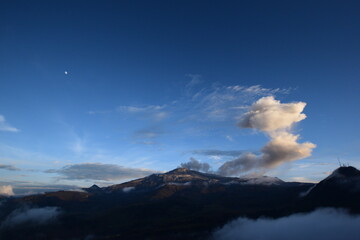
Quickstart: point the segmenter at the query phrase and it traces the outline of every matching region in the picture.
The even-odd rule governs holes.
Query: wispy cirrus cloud
[[[185,93],[180,97],[162,105],[121,105],[112,110],[90,111],[90,114],[117,112],[116,113],[145,117],[152,120],[158,121],[168,119],[173,115],[172,122],[174,117],[179,121],[222,121],[232,119],[237,116],[240,110],[245,111],[249,106],[249,104],[260,97],[269,96],[280,94],[288,94],[291,89],[279,88],[266,88],[260,85],[245,86],[241,85],[231,85],[213,84],[210,86],[201,87],[203,81],[200,74],[187,74],[186,76],[190,78],[190,81],[184,85]]]
[[[213,128],[220,123],[229,124],[239,118],[239,115],[249,109],[251,103],[260,97],[284,94],[289,93],[290,89],[285,89],[275,88],[277,89],[266,88],[259,85],[254,85],[250,86],[213,84],[207,87],[200,74],[188,74],[190,81],[186,84],[184,84],[183,89],[179,89],[180,96],[168,102],[158,105],[154,104],[144,105],[121,105],[115,108],[110,112],[120,114],[126,118],[132,118],[136,124],[147,122],[150,126],[155,122],[161,127],[163,132],[173,132],[180,131],[179,135],[201,135]],[[136,138],[140,139],[142,137],[147,140],[139,141],[134,141],[137,143],[154,144],[153,137],[159,133],[151,131],[143,132],[133,128],[133,135],[128,138],[132,140]],[[234,140],[229,134],[229,132],[223,132],[221,136],[225,136],[228,141]],[[100,113],[109,111],[98,111]],[[92,111],[94,115],[97,111]],[[173,131],[174,127],[178,130]]]
[[[160,121],[165,119],[169,117],[169,113],[166,109],[169,107],[166,105],[121,105],[111,110],[94,110],[88,111],[88,114],[92,115],[101,114],[107,114],[114,113],[125,114],[139,117],[149,119],[153,121]]]
[[[184,116],[184,120],[214,121],[225,121],[230,119],[232,120],[238,116],[239,112],[247,109],[249,104],[259,97],[268,96],[279,94],[285,94],[289,93],[290,89],[282,89],[278,88],[274,89],[269,88],[265,88],[259,85],[247,86],[236,85],[226,86],[218,84],[214,84],[209,88],[203,88],[196,91],[194,89],[190,97],[176,102],[179,108],[188,108],[183,112],[188,116]]]
[[[167,105],[145,105],[143,106],[118,106],[115,110],[119,113],[124,113],[138,115],[144,117],[150,118],[150,119],[155,121],[159,121],[163,120],[168,117],[169,113],[165,110],[167,107]]]
[[[4,116],[2,115],[0,115],[0,131],[13,132],[19,132],[20,130],[12,126],[8,123],[7,122]]]

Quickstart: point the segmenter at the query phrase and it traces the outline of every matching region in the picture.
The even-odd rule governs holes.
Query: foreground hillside
[[[102,188],[95,185],[81,192],[63,191],[3,200],[0,209],[0,239],[208,239],[213,230],[238,217],[257,218],[261,216],[276,218],[299,212],[308,212],[320,207],[338,207],[347,208],[353,212],[360,213],[360,172],[352,167],[341,167],[318,184],[284,182],[280,179],[268,177],[254,178],[232,178],[202,173],[181,168],[162,174],[154,174],[147,177],[120,184]]]

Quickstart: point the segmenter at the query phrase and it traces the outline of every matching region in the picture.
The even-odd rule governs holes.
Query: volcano
[[[79,192],[71,191],[61,191],[16,198],[7,198],[0,206],[0,221],[4,221],[20,209],[43,208],[57,208],[61,213],[56,221],[50,222],[46,225],[35,225],[30,222],[11,228],[0,228],[0,239],[44,239],[40,237],[45,235],[47,239],[84,239],[88,236],[98,239],[205,239],[209,237],[213,230],[238,217],[256,218],[260,217],[277,218],[296,213],[309,211],[321,207],[337,207],[346,208],[355,213],[360,213],[360,171],[352,167],[340,167],[329,176],[317,184],[307,183],[285,182],[277,178],[263,176],[254,178],[244,177],[240,178],[219,176],[215,174],[198,172],[184,168],[178,168],[165,173],[154,174],[127,182],[106,187],[101,187],[94,185]]]

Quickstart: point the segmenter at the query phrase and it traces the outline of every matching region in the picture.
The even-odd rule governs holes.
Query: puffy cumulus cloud
[[[57,218],[60,213],[60,212],[59,208],[55,207],[46,207],[42,208],[31,208],[17,209],[10,213],[1,225],[1,228],[4,228],[13,227],[20,224],[33,224],[40,225],[47,224],[53,222]]]
[[[69,165],[64,167],[60,169],[50,169],[45,172],[50,173],[57,173],[61,175],[66,179],[71,180],[103,180],[107,181],[116,180],[123,180],[137,178],[146,176],[155,173],[159,172],[147,169],[137,168],[128,168],[121,166],[113,164],[91,163],[83,163],[79,164]]]
[[[5,117],[2,115],[0,115],[0,131],[15,132],[19,132],[19,129],[18,129],[14,127],[13,127],[7,123]]]
[[[189,162],[183,163],[181,163],[180,167],[186,168],[192,170],[205,172],[209,172],[210,168],[210,165],[207,163],[202,163],[197,160],[194,158],[190,158]]]
[[[15,167],[12,165],[8,165],[0,164],[0,169],[2,169],[12,171],[17,171],[21,169]]]
[[[249,112],[245,113],[242,118],[238,125],[242,128],[250,128],[257,129],[263,131],[268,132],[291,127],[295,123],[300,121],[306,118],[306,115],[302,113],[307,103],[302,102],[290,103],[284,104],[277,100],[275,100],[273,96],[267,96],[269,97],[264,97],[255,102],[250,108]]]
[[[281,103],[271,96],[269,97],[264,97],[255,102],[250,108],[248,112],[244,114],[238,125],[243,128],[253,128],[264,132],[270,137],[270,141],[260,150],[260,154],[256,155],[252,153],[246,153],[239,157],[226,162],[218,168],[218,173],[226,176],[237,175],[255,168],[260,168],[267,169],[276,167],[284,163],[299,160],[311,156],[313,149],[317,146],[311,142],[298,143],[299,135],[295,135],[290,132],[292,125],[306,118],[306,115],[302,113],[302,112],[307,103],[300,102],[294,103]]]
[[[1,195],[6,196],[10,196],[14,195],[13,189],[11,185],[2,185],[4,186],[0,186],[0,197]]]
[[[330,209],[321,209],[310,213],[304,214],[296,214],[281,218],[275,219],[266,219],[262,218],[255,220],[244,218],[240,218],[227,224],[222,228],[213,234],[213,240],[249,240],[253,239],[260,240],[301,240],[305,239],[310,240],[317,240],[321,239],[332,240],[344,239],[351,240],[355,240],[359,239],[360,233],[360,215],[354,216],[347,214],[344,210]]]

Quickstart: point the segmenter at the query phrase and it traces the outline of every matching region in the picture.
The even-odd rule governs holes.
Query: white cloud
[[[290,103],[281,103],[277,99],[276,101],[272,95],[268,97],[264,97],[260,99],[253,104],[250,109],[243,117],[239,123],[240,128],[251,128],[256,129],[267,132],[274,131],[281,129],[290,128],[293,124],[302,120],[306,118],[306,115],[302,113],[307,103],[302,102]]]
[[[306,115],[302,113],[302,112],[307,103],[300,102],[294,103],[281,103],[270,96],[268,97],[264,97],[255,102],[243,116],[238,125],[243,128],[252,128],[262,131],[268,135],[271,139],[261,150],[261,155],[256,155],[252,153],[247,153],[235,159],[225,162],[218,170],[219,174],[224,175],[236,175],[255,168],[265,168],[267,169],[276,167],[284,163],[301,159],[311,156],[312,150],[317,146],[311,142],[298,143],[299,135],[295,135],[290,132],[292,125],[306,118]]]
[[[19,132],[20,130],[16,128],[11,126],[11,125],[7,123],[5,117],[2,115],[0,115],[0,131],[16,132]]]
[[[244,218],[240,218],[227,224],[212,235],[215,240],[300,240],[320,240],[318,239],[335,240],[343,239],[350,240],[358,240],[360,235],[360,215],[352,216],[343,210],[329,209],[321,209],[310,213],[302,214],[296,214],[276,219],[268,219],[262,218],[255,220]]]
[[[127,193],[135,189],[135,187],[126,187],[121,190],[125,193]]]
[[[9,196],[13,196],[14,194],[12,186],[8,185],[2,185],[4,186],[0,186],[0,195]]]

